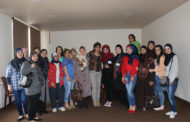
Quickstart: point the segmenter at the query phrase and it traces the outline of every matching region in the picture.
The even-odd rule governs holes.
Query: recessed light
[[[41,1],[39,0],[31,0],[31,2],[37,3]]]

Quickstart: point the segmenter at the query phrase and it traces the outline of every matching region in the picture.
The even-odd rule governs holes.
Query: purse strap
[[[171,68],[171,67],[173,63],[173,56],[171,62],[171,63],[168,74],[169,75]]]
[[[80,91],[82,89],[81,85],[77,80],[75,84],[74,82],[74,87],[76,88],[77,87]]]

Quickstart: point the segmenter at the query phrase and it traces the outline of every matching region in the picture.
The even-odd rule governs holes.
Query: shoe
[[[70,102],[70,107],[71,109],[75,109],[76,108],[74,104],[72,103],[74,102]]]
[[[52,112],[56,113],[54,112],[57,112],[57,108],[53,108],[52,111]]]
[[[65,111],[65,108],[64,107],[60,107],[59,110],[63,112]]]
[[[66,110],[71,110],[71,108],[68,103],[65,103],[64,106]]]
[[[105,102],[104,106],[107,107],[109,103],[107,100],[106,103]]]
[[[136,109],[137,109],[136,106],[134,106],[134,110],[131,110],[130,113],[135,113]]]
[[[29,122],[37,122],[34,120],[29,120]]]
[[[164,106],[161,106],[157,108],[152,108],[156,111],[160,111],[164,110]]]
[[[108,102],[107,107],[112,107],[112,102]]]
[[[142,110],[145,111],[146,111],[146,107],[143,107]]]
[[[40,118],[35,118],[32,120],[38,121],[42,121],[42,119]]]
[[[172,112],[175,114],[173,115],[177,115],[177,112],[169,111],[170,112],[165,113],[165,115],[170,116]]]
[[[95,102],[93,102],[93,106],[96,107],[97,107],[97,103]]]
[[[22,121],[24,118],[24,116],[20,116],[17,118],[17,122],[20,121]]]
[[[97,107],[101,107],[101,106],[100,102],[96,102]]]
[[[175,114],[172,110],[172,112],[170,112],[170,119],[174,119],[175,118]]]

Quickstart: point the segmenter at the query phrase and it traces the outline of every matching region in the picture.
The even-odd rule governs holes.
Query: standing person
[[[94,107],[98,107],[102,106],[100,104],[100,91],[101,85],[102,69],[102,55],[100,49],[101,51],[101,44],[99,42],[95,42],[93,46],[93,50],[89,52],[90,59],[89,66],[90,74],[90,78],[92,89],[92,95],[93,103]]]
[[[115,48],[116,56],[114,60],[114,88],[116,92],[116,97],[117,95],[120,101],[120,106],[124,106],[127,107],[128,105],[127,96],[126,87],[122,82],[122,76],[121,67],[123,60],[123,58],[125,55],[123,51],[123,49],[121,45],[119,43]]]
[[[136,38],[134,34],[130,34],[128,37],[129,41],[129,43],[135,45],[135,46],[137,50],[137,52],[140,56],[141,51],[141,47],[140,43],[136,40]]]
[[[40,53],[39,60],[40,65],[38,66],[40,67],[44,77],[45,83],[44,81],[43,89],[40,99],[41,103],[40,101],[41,104],[39,108],[39,111],[37,112],[42,113],[48,113],[47,109],[46,108],[46,102],[50,101],[49,100],[49,96],[48,83],[48,78],[49,62],[49,58],[48,60],[47,55],[48,53],[46,49],[42,49]]]
[[[129,111],[127,112],[131,113],[134,113],[136,111],[135,98],[133,91],[135,87],[137,80],[137,73],[139,62],[139,58],[134,45],[133,44],[129,44],[126,48],[127,56],[126,55],[123,59],[122,69],[121,67],[122,75],[122,81],[126,86],[128,97],[129,107]]]
[[[64,52],[64,58],[62,64],[65,76],[64,75],[63,81],[64,79],[65,94],[64,96],[65,108],[69,110],[72,109],[76,108],[75,107],[72,100],[71,93],[72,88],[73,90],[74,82],[74,66],[73,62],[70,57],[70,55],[71,51],[69,49],[65,49]],[[69,103],[70,101],[70,105]]]
[[[149,69],[149,72],[154,72],[156,73],[154,85],[155,93],[156,96],[159,96],[160,102],[160,107],[156,108],[153,109],[157,111],[164,110],[164,102],[165,96],[164,98],[163,88],[160,83],[160,78],[162,78],[165,74],[165,67],[164,63],[165,59],[163,47],[160,45],[156,45],[155,50],[156,54],[156,58],[154,62],[155,64],[155,69]]]
[[[31,54],[30,61],[25,61],[22,66],[21,69],[21,74],[25,76],[31,73],[32,73],[32,83],[30,87],[26,88],[25,89],[26,94],[28,99],[28,105],[29,121],[31,122],[38,121],[42,120],[40,118],[36,117],[36,114],[40,97],[41,93],[43,89],[44,81],[45,83],[43,75],[41,71],[41,70],[36,63],[37,63],[38,59],[38,55],[37,53],[33,51]]]
[[[102,60],[103,64],[102,77],[103,88],[105,89],[106,97],[106,103],[103,105],[106,107],[112,107],[113,95],[113,79],[114,81],[113,74],[113,65],[114,67],[113,63],[114,55],[115,54],[111,53],[110,48],[108,45],[104,45],[102,48]]]
[[[35,52],[36,52],[39,56],[41,51],[39,47],[36,47],[32,50]]]
[[[59,61],[62,62],[64,58],[64,54],[62,46],[57,46],[56,49],[56,53],[57,53],[59,57]]]
[[[28,118],[28,114],[27,107],[28,103],[27,102],[27,98],[25,93],[24,88],[19,85],[19,80],[21,79],[21,75],[20,71],[21,67],[22,64],[25,60],[22,49],[20,48],[16,49],[16,50],[14,54],[14,59],[10,61],[7,67],[6,74],[6,78],[8,86],[8,91],[11,93],[13,93],[15,100],[16,107],[19,114],[19,118],[18,116],[17,121],[20,121],[24,119],[24,114],[26,118]]]
[[[28,48],[22,48],[24,54],[24,58],[27,60],[31,59],[30,58],[28,52]]]
[[[78,101],[79,107],[80,108],[88,108],[90,103],[90,97],[92,94],[90,80],[89,62],[89,57],[86,53],[86,51],[85,47],[81,46],[79,50],[79,53],[77,55],[76,66],[75,64],[74,71],[75,69],[74,79],[75,79],[80,83],[82,91],[83,100],[79,102]]]
[[[59,60],[58,61],[59,57],[57,53],[53,53],[52,55],[52,59],[53,59],[49,64],[49,74],[48,78],[49,82],[48,83],[49,89],[50,101],[51,99],[52,112],[57,112],[57,101],[55,100],[58,100],[58,106],[60,111],[65,111],[65,109],[63,105],[64,105],[64,83],[63,79],[64,75],[63,68],[60,61]]]
[[[174,97],[178,84],[178,79],[179,81],[178,74],[178,57],[173,51],[172,45],[170,44],[166,44],[164,48],[165,50],[165,61],[164,63],[166,67],[166,75],[168,78],[168,82],[166,86],[166,89],[167,91],[170,104],[170,107],[171,111],[166,113],[166,115],[170,116],[171,119],[176,117],[175,116],[177,115],[176,106],[175,97]]]

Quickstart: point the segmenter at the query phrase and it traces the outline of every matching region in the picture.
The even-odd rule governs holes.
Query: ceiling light
[[[41,1],[39,0],[31,0],[31,2],[37,3]]]

